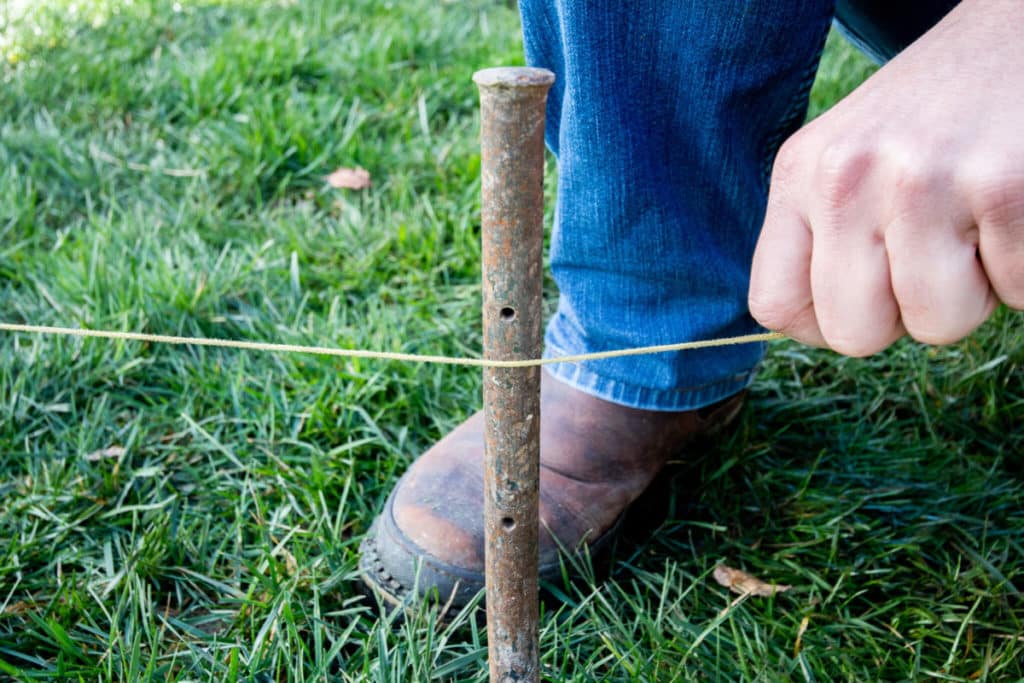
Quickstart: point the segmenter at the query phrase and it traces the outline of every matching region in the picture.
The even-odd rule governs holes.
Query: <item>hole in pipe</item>
[[[504,517],[501,521],[503,528],[507,531],[512,531],[516,527],[516,523],[514,519],[510,517]]]
[[[514,319],[516,315],[515,309],[510,307],[504,307],[500,309],[499,316],[504,321],[510,321]]]

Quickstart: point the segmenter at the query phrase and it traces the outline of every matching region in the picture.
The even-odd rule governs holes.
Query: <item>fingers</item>
[[[1024,173],[994,173],[990,170],[987,176],[983,176],[971,185],[969,192],[973,198],[972,207],[979,234],[978,254],[986,276],[999,300],[1014,309],[1024,310]]]
[[[748,301],[751,314],[762,325],[808,345],[823,347],[827,345],[818,327],[810,283],[810,268],[812,249],[812,237],[810,229],[800,214],[773,195],[769,200],[765,221],[754,255]]]
[[[886,246],[889,256],[892,285],[903,322],[909,334],[918,341],[931,344],[947,344],[961,340],[987,319],[997,304],[981,262],[977,256],[977,231],[969,212],[958,211],[955,199],[951,194],[923,188],[907,188],[898,198],[901,209],[886,231]]]
[[[974,226],[975,219],[952,180],[924,166],[919,171],[869,148],[816,145],[797,137],[775,169],[764,226],[754,255],[749,302],[751,313],[760,323],[805,343],[828,347],[849,356],[866,356],[882,350],[906,333],[927,344],[953,343],[967,335],[989,316],[998,302],[988,282],[1000,282],[1000,298],[1024,307],[1024,202],[999,203],[986,213],[988,223],[1004,226],[1001,230],[981,229],[984,265],[976,256],[979,231]],[[990,263],[1001,279],[986,273]]]
[[[871,155],[833,147],[820,157],[815,176],[819,180],[816,190],[809,200],[815,243],[810,275],[819,327],[829,347],[845,355],[865,356],[881,351],[905,333],[900,320],[900,310],[891,286],[888,257],[882,236],[880,208],[883,192],[876,179],[877,174]]]
[[[1024,89],[1003,87],[1005,79],[1024,83],[1024,42],[1002,39],[1018,29],[1022,3],[1005,2],[993,8],[983,3],[962,3],[955,11],[835,106],[796,133],[779,151],[773,173],[766,219],[755,254],[749,300],[751,312],[762,324],[813,344],[823,343],[844,354],[865,355],[882,349],[906,331],[924,343],[949,343],[961,339],[984,321],[999,301],[1024,311],[1024,140],[1019,133],[1024,107]],[[950,88],[947,74],[956,74],[957,88]]]
[[[790,140],[780,152],[774,171],[765,222],[755,253],[749,299],[751,314],[763,325],[810,345],[826,346],[846,355],[864,356],[881,350],[904,334],[895,297],[891,289],[885,248],[878,229],[877,190],[872,181],[870,159],[840,150],[822,156],[814,139],[804,133]]]
[[[828,229],[816,233],[816,246],[811,269],[811,279],[820,330],[829,347],[845,355],[861,357],[881,351],[905,334],[901,321],[900,310],[891,287],[888,259],[883,242],[877,238],[876,230],[862,231]]]

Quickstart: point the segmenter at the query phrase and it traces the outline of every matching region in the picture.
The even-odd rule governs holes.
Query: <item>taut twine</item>
[[[783,338],[782,333],[772,332],[631,348],[566,356],[518,360],[502,360],[407,353],[248,341],[205,337],[194,337],[24,324],[0,322],[0,331],[47,335],[53,335],[178,345],[204,346],[268,352],[305,354],[402,362],[495,368],[521,368],[563,363],[574,363],[613,358],[771,341]]]

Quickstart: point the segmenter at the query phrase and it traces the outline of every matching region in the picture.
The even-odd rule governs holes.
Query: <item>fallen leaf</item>
[[[729,588],[732,592],[742,595],[748,594],[763,597],[769,597],[778,592],[784,592],[789,590],[792,586],[777,584],[769,584],[743,571],[723,565],[719,565],[714,568],[713,577],[719,585]]]
[[[119,446],[111,446],[106,448],[95,451],[85,456],[85,460],[93,462],[106,458],[119,458],[126,453],[126,448]]]
[[[326,177],[326,180],[331,187],[358,190],[367,189],[371,184],[371,180],[369,172],[362,168],[357,167],[355,168],[339,168]]]
[[[0,609],[0,614],[20,615],[30,611],[34,606],[24,601],[20,601],[6,606]]]

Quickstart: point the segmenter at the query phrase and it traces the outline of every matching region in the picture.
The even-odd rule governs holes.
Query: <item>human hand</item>
[[[955,343],[985,321],[1000,301],[1013,308],[1024,309],[1024,3],[1019,0],[965,0],[936,26],[829,111],[799,131],[782,146],[774,166],[766,216],[753,261],[749,302],[751,314],[764,326],[811,345],[826,346],[846,355],[865,356],[883,349],[905,334],[930,344]]]

